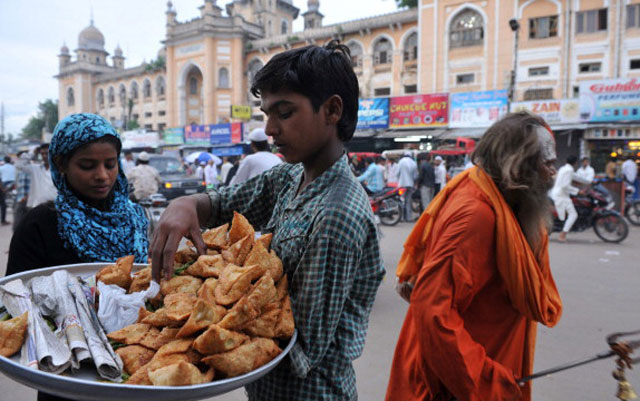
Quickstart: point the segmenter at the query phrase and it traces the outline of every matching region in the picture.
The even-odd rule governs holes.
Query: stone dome
[[[93,25],[93,20],[90,25],[81,31],[78,37],[78,48],[85,50],[93,50],[104,51],[104,47],[105,41],[103,34]]]
[[[60,52],[60,54],[63,55],[69,55],[69,49],[66,45],[66,43],[61,47]]]
[[[120,44],[118,44],[114,51],[114,56],[118,57],[122,57],[123,56],[123,52],[119,45]]]

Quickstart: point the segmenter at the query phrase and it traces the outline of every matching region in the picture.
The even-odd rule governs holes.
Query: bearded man
[[[395,352],[387,393],[386,400],[472,401],[531,400],[530,383],[520,387],[516,380],[532,373],[537,321],[551,327],[558,322],[563,307],[549,267],[547,226],[549,219],[547,193],[553,182],[556,143],[544,120],[525,112],[508,115],[488,129],[471,156],[475,166],[456,176],[434,199],[422,215],[408,239],[397,271],[400,288],[410,304]]]

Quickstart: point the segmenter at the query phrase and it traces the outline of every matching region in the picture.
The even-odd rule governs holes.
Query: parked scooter
[[[585,194],[571,197],[574,206],[578,215],[578,217],[571,230],[573,232],[581,232],[592,227],[599,238],[606,242],[617,243],[621,242],[628,236],[629,228],[621,214],[613,208],[615,204],[611,195],[605,188],[598,184],[595,184],[587,189]],[[554,207],[553,210],[553,232],[561,232],[565,221],[560,220]]]
[[[370,195],[370,204],[375,215],[379,217],[380,221],[383,225],[392,226],[397,224],[401,219],[403,210],[402,207],[402,196],[404,195],[405,189],[404,188],[390,187],[385,187],[383,190],[377,193]]]
[[[150,241],[153,236],[155,228],[157,225],[162,214],[168,205],[168,202],[165,196],[159,193],[150,195],[150,196],[139,201],[139,203],[142,207],[149,222],[148,235]]]

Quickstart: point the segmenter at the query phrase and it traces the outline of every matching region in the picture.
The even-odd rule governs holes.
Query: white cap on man
[[[150,160],[150,156],[149,155],[145,150],[138,155],[138,160],[143,162],[147,162]]]
[[[434,160],[437,161],[442,161],[443,159],[441,156],[437,155]]]
[[[254,128],[249,135],[249,137],[250,141],[255,142],[261,142],[269,140],[263,128]]]
[[[408,157],[412,157],[412,152],[410,151],[405,151],[403,154],[403,156]]]

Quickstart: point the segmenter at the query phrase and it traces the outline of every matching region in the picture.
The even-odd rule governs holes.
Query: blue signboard
[[[580,83],[579,112],[581,120],[587,122],[613,122],[640,121],[640,81],[636,78],[621,78],[604,80],[583,82]]]
[[[184,127],[184,134],[185,144],[190,145],[194,145],[205,146],[209,144],[210,138],[210,125],[189,125]]]
[[[246,152],[247,145],[238,144],[238,145],[227,146],[219,147],[213,147],[210,152],[215,155],[220,157],[233,156],[240,156]]]
[[[220,124],[210,125],[210,144],[214,145],[236,143],[240,143],[242,140],[242,123],[226,123]]]
[[[384,129],[388,128],[389,122],[389,98],[373,98],[371,99],[360,99],[359,102],[357,129],[363,130],[368,129]]]
[[[449,108],[450,112],[449,127],[456,128],[487,127],[494,123],[507,113],[507,90],[496,90],[494,91],[487,91],[460,93],[451,93],[449,99]]]

